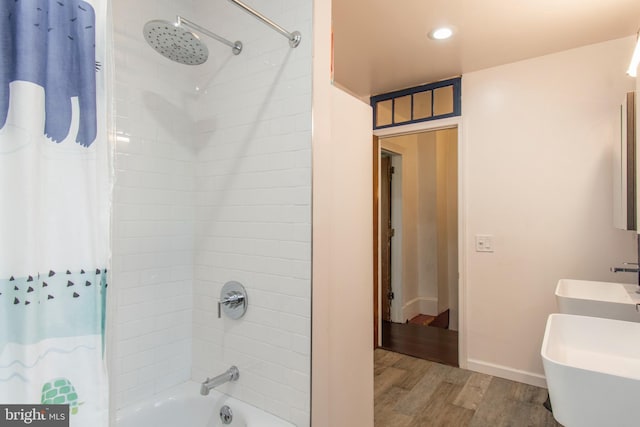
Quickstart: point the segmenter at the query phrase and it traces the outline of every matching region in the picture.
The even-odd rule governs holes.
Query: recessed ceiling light
[[[433,30],[429,33],[429,37],[432,39],[437,40],[442,40],[450,38],[453,34],[453,32],[452,28],[448,27],[441,27]]]

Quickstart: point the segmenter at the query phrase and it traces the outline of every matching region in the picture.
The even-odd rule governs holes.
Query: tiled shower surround
[[[286,39],[226,1],[138,1],[114,0],[116,151],[116,181],[114,211],[113,285],[117,293],[117,306],[111,320],[114,337],[111,379],[117,409],[191,378],[198,382],[222,372],[235,363],[241,370],[239,382],[220,387],[222,391],[301,426],[308,425],[310,408],[311,136],[311,0],[254,0],[246,2],[285,28],[302,32],[303,40],[299,47],[291,50]],[[233,41],[242,40],[245,50],[236,57],[228,47],[202,36],[211,51],[208,63],[194,67],[176,64],[155,53],[142,39],[142,26],[150,19],[174,19],[177,13]],[[249,307],[244,319],[217,318],[217,302],[221,286],[228,280],[240,281],[248,291]]]

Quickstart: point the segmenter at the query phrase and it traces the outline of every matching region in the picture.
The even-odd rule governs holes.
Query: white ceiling
[[[440,80],[485,68],[635,34],[640,26],[640,0],[333,0],[334,62],[334,79],[336,84],[364,100],[369,96]],[[445,41],[435,41],[428,38],[429,30],[442,25],[451,25],[457,30],[453,37]]]

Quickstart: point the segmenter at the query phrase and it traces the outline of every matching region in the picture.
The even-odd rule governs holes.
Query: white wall
[[[315,1],[314,5],[313,128],[313,291],[312,426],[317,427],[373,426],[373,303],[372,299],[373,267],[373,230],[371,202],[373,150],[371,144],[372,115],[370,107],[331,85],[331,2]]]
[[[467,259],[466,299],[468,359],[470,368],[543,385],[540,345],[547,316],[556,310],[553,292],[559,278],[569,278],[635,282],[635,275],[611,274],[608,267],[636,259],[634,233],[614,230],[612,215],[612,180],[611,157],[618,126],[618,105],[625,92],[633,89],[635,83],[624,74],[633,46],[633,37],[629,37],[463,75],[463,133],[467,164],[466,177],[467,199],[465,252]],[[475,234],[493,234],[495,253],[478,253],[473,250]]]
[[[380,148],[392,152],[400,157],[401,168],[397,169],[392,179],[397,181],[392,186],[392,221],[396,232],[392,238],[392,287],[396,298],[392,303],[392,321],[402,323],[420,313],[420,266],[418,260],[420,256],[418,249],[420,236],[419,229],[419,211],[418,166],[419,160],[418,156],[417,135],[413,134],[380,140]],[[400,268],[395,268],[394,262],[398,253],[399,248],[401,256],[397,263]],[[401,192],[393,192],[399,180]],[[395,226],[398,220],[402,221],[400,227]],[[394,155],[394,162],[399,159]]]
[[[199,2],[195,11],[199,24],[233,40],[240,39],[244,45],[243,53],[235,57],[228,47],[211,42],[212,58],[197,70],[191,113],[196,123],[196,164],[195,269],[193,303],[193,380],[200,381],[223,372],[235,363],[240,370],[240,381],[220,387],[222,391],[301,426],[309,425],[310,409],[311,299],[311,33],[312,4],[310,0],[255,1],[250,5],[290,31],[297,30],[302,33],[302,42],[296,49],[290,48],[286,39],[228,2]],[[217,319],[217,302],[222,284],[235,279],[247,288],[249,308],[242,320]]]
[[[438,250],[439,239],[437,202],[439,186],[438,177],[436,131],[416,134],[419,155],[418,186],[419,190],[418,199],[418,228],[419,232],[418,239],[418,265],[420,281],[420,296],[423,300],[420,313],[434,316],[438,314],[439,299],[438,278],[439,271],[438,269],[440,260]]]
[[[113,2],[115,78],[115,179],[113,217],[113,263],[110,290],[115,293],[115,306],[110,310],[109,329],[111,348],[109,370],[112,394],[112,407],[121,408],[188,379],[190,375],[193,242],[193,170],[194,152],[190,144],[192,123],[186,112],[186,94],[191,90],[189,69],[163,58],[146,45],[142,36],[142,27],[149,19],[173,17],[177,9],[189,11],[189,2],[175,2],[170,5],[160,5],[151,0],[132,2],[117,0]]]
[[[439,130],[435,132],[437,183],[437,234],[438,266],[437,270],[438,278],[438,314],[450,309],[450,321],[452,329],[457,330],[457,309],[458,303],[457,299],[458,285],[458,199],[457,176],[458,171],[457,142],[458,128],[453,128]]]
[[[314,341],[313,368],[314,382],[313,425],[334,427],[359,425],[368,426],[373,425],[373,306],[372,302],[373,266],[372,253],[373,247],[371,197],[372,176],[371,113],[370,107],[338,89],[330,87],[331,122],[329,139],[320,140],[314,136],[314,228],[313,232],[314,264],[314,313],[313,321]]]

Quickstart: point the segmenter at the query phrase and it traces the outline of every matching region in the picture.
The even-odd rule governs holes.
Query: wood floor
[[[560,426],[543,406],[548,392],[544,389],[440,364],[380,349],[376,349],[374,375],[375,427],[556,427]]]
[[[429,326],[447,329],[449,328],[449,322],[450,310],[447,309],[442,313],[436,316],[429,315],[423,314],[419,314],[412,318],[408,320],[408,323],[417,324],[425,326]]]
[[[458,366],[458,335],[457,331],[409,323],[400,323],[382,322],[382,346],[384,349],[452,366]]]

